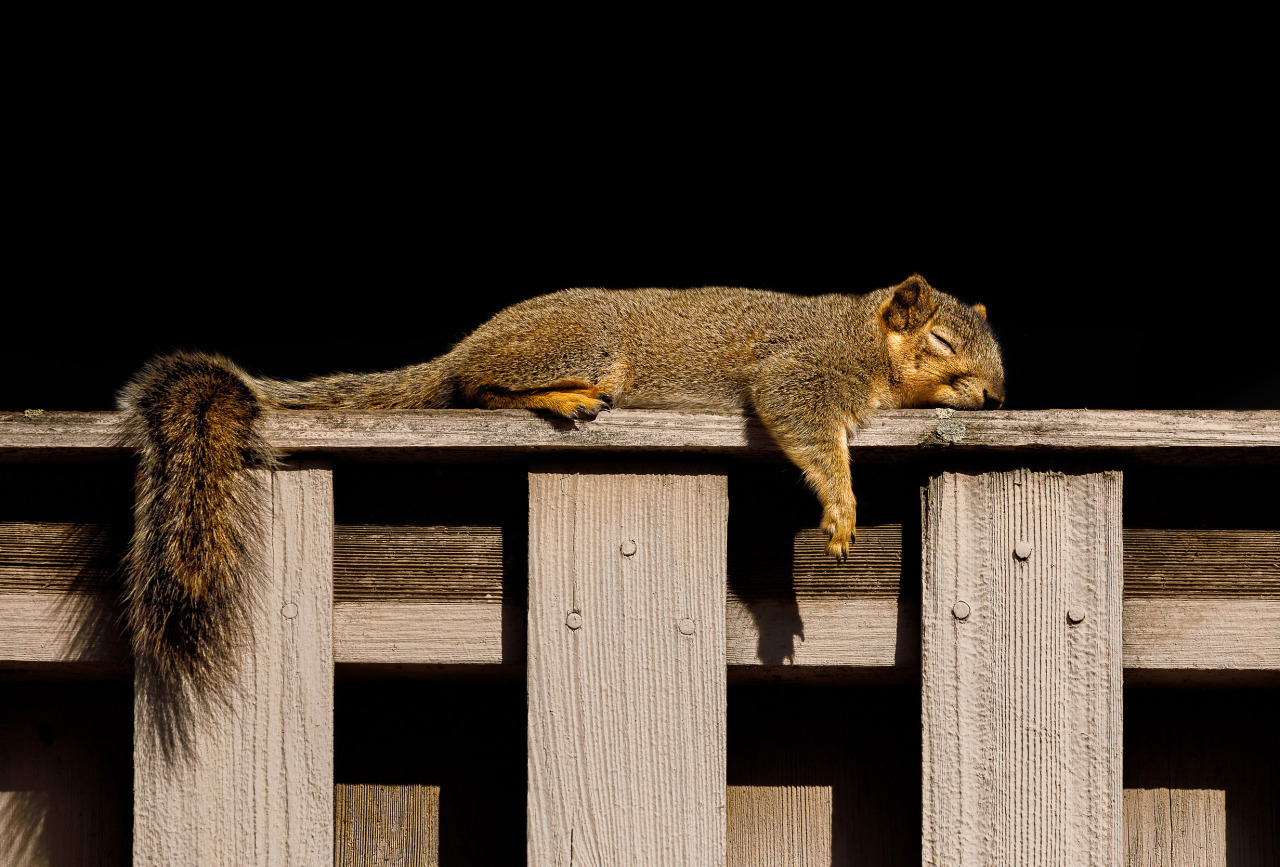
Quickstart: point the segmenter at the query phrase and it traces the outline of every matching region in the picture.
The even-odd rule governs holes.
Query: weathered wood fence
[[[131,464],[112,413],[0,415],[0,864],[461,864],[736,865],[1274,865],[1280,861],[1280,508],[1280,412],[885,413],[851,439],[861,532],[849,563],[825,558],[816,503],[753,420],[703,413],[615,412],[578,424],[517,412],[273,413],[267,438],[295,457],[270,477],[271,570],[238,691],[193,730],[181,761],[169,761],[144,713],[145,671],[134,671],[117,625],[115,565],[129,530]]]

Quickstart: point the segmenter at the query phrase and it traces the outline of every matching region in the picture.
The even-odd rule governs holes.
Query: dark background
[[[283,378],[387,368],[430,359],[507,303],[563,287],[740,285],[798,292],[861,291],[896,283],[914,271],[968,302],[983,301],[1005,349],[1010,408],[1276,408],[1280,403],[1274,310],[1274,170],[1249,54],[1209,57],[1178,49],[1135,56],[1121,38],[1065,49],[1026,44],[1000,59],[929,67],[825,53],[788,67],[767,52],[658,63],[604,42],[582,54],[442,55],[427,44],[260,42],[239,34],[227,43],[176,40],[76,56],[65,50],[45,58],[11,114],[10,266],[4,308],[0,410],[105,410],[117,389],[149,356],[181,347],[221,352],[257,374]]]

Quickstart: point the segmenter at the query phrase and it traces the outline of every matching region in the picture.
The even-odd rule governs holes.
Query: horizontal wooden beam
[[[685,452],[734,456],[779,454],[769,435],[753,417],[702,412],[621,410],[604,413],[592,422],[577,422],[509,409],[357,412],[277,411],[264,415],[264,434],[273,445],[289,453],[318,452],[348,458],[420,457],[434,453],[473,452],[491,456],[552,452]],[[1121,451],[1156,460],[1183,460],[1189,452],[1200,457],[1275,462],[1280,458],[1280,411],[1131,411],[1073,410],[958,412],[899,409],[876,415],[849,438],[852,450],[904,455],[942,447],[961,452],[1070,452]],[[121,435],[120,413],[0,413],[0,460],[108,458],[128,455]]]
[[[772,677],[805,680],[809,675],[859,680],[912,678],[919,669],[919,604],[911,600],[871,596],[747,601],[731,597],[726,610],[726,656],[731,671],[741,678]],[[1210,682],[1237,672],[1280,680],[1280,599],[1186,598],[1126,598],[1123,611],[1123,665],[1127,672]],[[398,601],[334,603],[334,661],[343,665],[410,666],[521,666],[525,657],[525,608],[492,602],[415,603]],[[118,631],[116,606],[100,593],[0,593],[0,669],[123,671],[128,669],[128,653]]]
[[[335,528],[334,599],[338,602],[403,602],[408,604],[504,601],[506,557],[503,527],[339,524]],[[1125,597],[1200,598],[1211,596],[1280,598],[1280,530],[1261,528],[1137,528],[1123,530]],[[750,604],[771,605],[782,599],[832,598],[891,597],[910,591],[911,571],[903,566],[902,525],[885,524],[860,527],[855,557],[838,565],[825,554],[825,536],[817,529],[803,528],[789,538],[763,540],[745,533],[730,564],[729,589]],[[86,592],[107,586],[118,563],[124,528],[100,524],[0,521],[0,592]]]

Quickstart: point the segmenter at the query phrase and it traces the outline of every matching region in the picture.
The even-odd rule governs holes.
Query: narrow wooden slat
[[[728,790],[728,867],[801,867],[812,864],[832,864],[832,785],[796,785],[756,786],[730,786]]]
[[[427,597],[500,601],[503,594],[503,540],[501,527],[339,525],[335,529],[335,602],[383,601],[396,598],[417,601]]]
[[[392,602],[338,603],[334,605],[334,653],[336,661],[343,663],[496,665],[523,663],[525,658],[526,610],[510,606],[479,602]]]
[[[820,666],[880,669],[903,668],[914,672],[919,660],[919,603],[873,596],[862,598],[827,598],[819,596],[800,599],[729,600],[726,618],[728,633],[726,653],[728,664],[736,667]]]
[[[923,863],[953,864],[1118,865],[1122,852],[1121,811],[1121,483],[1119,473],[1063,474],[1019,471],[970,475],[943,473],[930,480],[926,502],[922,603]]]
[[[1127,669],[1193,669],[1280,670],[1280,599],[1227,599],[1141,598],[1126,601],[1124,609],[1124,664]]]
[[[847,561],[838,564],[826,552],[826,535],[820,529],[807,527],[792,533],[791,544],[784,549],[768,540],[759,540],[746,533],[738,541],[738,549],[731,551],[729,583],[731,593],[748,600],[773,596],[828,597],[897,596],[901,592],[903,572],[903,530],[900,524],[859,526],[854,555]]]
[[[126,665],[131,658],[119,624],[118,608],[102,593],[33,593],[0,593],[0,666],[18,663],[102,663]]]
[[[295,411],[266,413],[264,427],[267,438],[286,451],[315,451],[348,456],[464,449],[495,454],[574,450],[633,452],[667,450],[715,452],[721,454],[777,454],[776,446],[756,420],[745,416],[698,412],[624,410],[604,413],[593,422],[575,423],[519,411],[487,410],[439,410],[431,411],[330,412]],[[964,451],[1124,450],[1177,460],[1188,452],[1227,452],[1273,462],[1280,456],[1280,411],[1139,411],[1049,410],[1029,412],[958,412],[944,420],[931,410],[895,410],[878,413],[850,438],[851,449],[884,449],[909,453],[944,442],[949,449]],[[118,414],[52,412],[31,418],[19,413],[0,413],[0,460],[124,456]]]
[[[112,544],[111,528],[104,524],[88,524],[37,522],[0,522],[0,592],[11,590],[86,590],[104,587],[117,568],[111,557],[118,552]]]
[[[329,862],[333,855],[333,669],[331,627],[332,587],[332,477],[327,463],[305,461],[271,473],[269,513],[271,565],[260,592],[263,602],[233,685],[217,701],[195,707],[194,716],[178,721],[190,742],[167,752],[156,733],[169,731],[174,721],[157,718],[148,697],[147,671],[139,669],[135,740],[134,865],[313,865]]]
[[[1124,795],[1126,867],[1227,867],[1226,846],[1226,791],[1221,789],[1161,789],[1125,789]]]
[[[725,568],[728,502],[726,476],[712,471],[638,466],[536,470],[530,473],[528,685],[528,864],[724,865],[725,861],[725,701]]]
[[[335,847],[333,863],[336,867],[437,867],[439,863],[439,823],[440,787],[422,785],[352,784],[338,783],[335,793]]]
[[[1280,596],[1280,529],[1243,528],[1239,529],[1212,528],[1194,529],[1134,528],[1124,530],[1125,560],[1125,597],[1191,595]]]

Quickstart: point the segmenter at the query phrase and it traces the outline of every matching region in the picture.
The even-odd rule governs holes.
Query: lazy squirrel
[[[851,485],[847,433],[876,410],[909,407],[999,408],[1005,397],[1001,354],[982,305],[968,306],[913,275],[901,284],[860,295],[831,294],[811,297],[737,288],[600,290],[570,289],[522,301],[503,310],[436,360],[390,372],[334,375],[301,382],[255,378],[221,357],[190,352],[151,360],[119,394],[127,438],[140,454],[133,535],[126,559],[125,608],[135,654],[165,680],[211,688],[233,667],[236,638],[251,604],[261,541],[258,484],[249,469],[274,465],[278,455],[256,429],[262,410],[337,409],[525,408],[585,420],[613,407],[753,411],[821,499],[829,555],[847,559],[855,531],[856,502]]]

